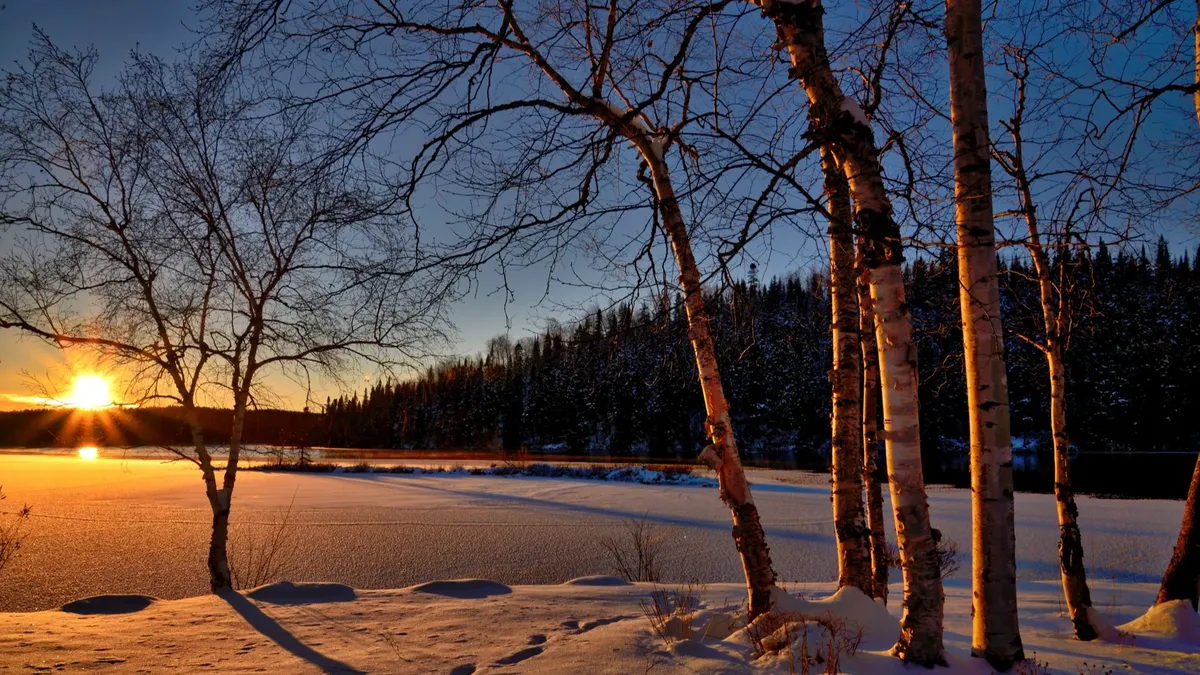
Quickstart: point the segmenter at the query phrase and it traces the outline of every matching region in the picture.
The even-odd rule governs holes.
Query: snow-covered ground
[[[468,665],[491,672],[742,672],[748,668],[743,647],[714,638],[666,646],[652,632],[638,605],[650,587],[559,585],[571,578],[612,572],[599,539],[622,532],[625,520],[646,517],[671,539],[661,564],[669,583],[692,578],[709,584],[703,594],[708,608],[741,601],[738,563],[729,533],[729,515],[711,488],[535,478],[445,475],[243,473],[234,498],[235,527],[266,532],[291,505],[291,528],[282,575],[295,581],[337,582],[359,590],[330,588],[301,604],[285,591],[249,599],[207,597],[203,557],[210,522],[197,471],[182,463],[0,455],[0,482],[10,496],[5,506],[28,503],[35,508],[28,545],[0,578],[0,612],[0,646],[0,668],[25,673],[27,667],[106,668],[118,672],[184,666],[188,670],[316,672],[350,668],[372,672],[469,673]],[[1017,494],[1021,620],[1026,649],[1061,673],[1093,673],[1081,664],[1106,664],[1115,672],[1200,673],[1195,642],[1146,632],[1115,643],[1084,645],[1069,639],[1057,582],[1055,509],[1050,495]],[[1094,601],[1118,625],[1134,619],[1148,607],[1178,531],[1182,502],[1083,499],[1080,508]],[[751,476],[777,569],[791,591],[816,596],[830,593],[837,572],[826,476],[791,472],[753,472]],[[930,489],[933,524],[961,545],[963,571],[948,583],[947,638],[956,672],[990,672],[965,656],[969,638],[969,504],[966,490]],[[115,592],[169,598],[118,616],[48,611],[80,598]],[[894,661],[865,651],[843,665],[843,673],[887,673]],[[412,589],[413,584],[457,577],[488,579],[497,583]],[[867,651],[889,647],[894,635],[867,639]],[[899,584],[894,584],[891,612],[898,612]],[[782,661],[760,661],[787,672]],[[89,611],[110,610],[103,601]]]
[[[753,661],[743,633],[726,637],[744,589],[736,584],[711,584],[698,593],[701,602],[691,638],[669,645],[655,635],[638,605],[654,591],[649,585],[543,585],[510,587],[490,580],[435,582],[397,590],[356,590],[343,586],[265,588],[253,593],[148,602],[137,597],[101,598],[66,611],[0,614],[0,671],[351,673],[611,673],[615,674],[789,672],[787,651]],[[1200,672],[1196,644],[1168,635],[1127,635],[1114,642],[1079,643],[1068,637],[1055,583],[1021,583],[1022,633],[1027,654],[1052,670],[1028,670],[1024,673],[1126,673],[1171,674]],[[897,675],[907,670],[887,654],[897,623],[887,621],[886,611],[861,595],[857,603],[839,603],[834,611],[866,629],[857,654],[843,657],[840,672],[852,675]],[[945,639],[951,668],[937,672],[985,675],[993,671],[981,660],[969,658],[969,586],[958,581],[948,587]],[[1120,585],[1118,600],[1104,611],[1118,617],[1136,615],[1153,599],[1153,584]],[[817,600],[805,605],[819,617],[822,597],[830,594],[833,584],[793,584],[788,591]]]

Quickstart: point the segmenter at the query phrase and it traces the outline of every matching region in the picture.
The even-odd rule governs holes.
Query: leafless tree
[[[167,401],[183,406],[192,429],[192,447],[172,449],[201,470],[214,521],[207,563],[214,592],[230,587],[227,543],[229,512],[241,454],[245,411],[270,395],[272,378],[291,377],[307,387],[314,373],[332,377],[355,360],[386,369],[422,355],[442,335],[441,305],[452,285],[422,273],[414,232],[395,208],[396,197],[378,189],[377,166],[345,161],[306,114],[260,116],[247,89],[192,61],[171,66],[135,53],[117,88],[99,92],[91,80],[96,54],[64,51],[37,32],[27,61],[11,72],[0,94],[0,226],[19,243],[0,262],[0,327],[16,329],[64,349],[88,351],[129,381],[127,404]],[[220,466],[193,413],[205,401],[232,406],[228,459]]]
[[[892,652],[904,660],[929,666],[945,663],[942,635],[944,593],[936,562],[934,531],[930,523],[921,462],[917,396],[917,374],[910,313],[906,304],[902,273],[903,253],[901,234],[884,181],[880,154],[868,116],[859,104],[846,96],[830,64],[824,29],[824,9],[820,0],[808,0],[796,3],[761,0],[758,4],[775,26],[780,46],[787,49],[792,65],[792,72],[808,96],[813,137],[831,148],[847,178],[854,207],[854,227],[864,241],[862,261],[868,275],[872,297],[882,385],[882,398],[890,485],[905,584],[905,599],[900,636]]]
[[[851,585],[870,595],[876,591],[871,566],[870,536],[863,499],[863,427],[860,383],[862,351],[860,342],[857,280],[851,204],[848,183],[831,151],[822,150],[822,163],[825,176],[825,191],[829,202],[830,278],[833,325],[833,365],[830,376],[832,393],[832,497],[839,564],[839,586]]]
[[[954,160],[957,255],[969,419],[972,522],[972,655],[984,658],[1002,672],[1025,658],[1018,625],[1016,575],[1016,542],[1009,403],[995,235],[982,10],[980,0],[946,0],[945,34],[949,52],[950,98]]]
[[[375,152],[382,138],[419,138],[406,162],[411,176],[404,191],[411,206],[431,184],[462,196],[456,204],[439,204],[440,216],[462,225],[463,236],[443,242],[442,264],[469,270],[487,262],[554,265],[580,244],[604,251],[603,264],[653,263],[658,242],[663,242],[674,260],[707,413],[706,432],[712,442],[700,459],[719,473],[721,497],[732,511],[735,541],[747,578],[752,616],[767,610],[775,578],[760,519],[743,472],[709,330],[694,237],[712,235],[704,217],[740,209],[742,214],[756,213],[753,195],[732,200],[734,173],[703,170],[712,158],[695,144],[722,137],[714,129],[736,116],[721,100],[721,88],[752,79],[722,66],[728,51],[722,40],[746,13],[730,11],[728,0],[589,4],[560,0],[521,5],[505,0],[421,8],[386,2],[281,2],[222,0],[208,6],[225,38],[219,51],[232,61],[269,71],[306,63],[305,72],[323,73],[291,105],[331,105],[364,138],[363,153]],[[622,228],[638,212],[649,216],[641,229]],[[744,229],[754,231],[757,216],[749,215]],[[729,236],[735,250],[745,236]]]

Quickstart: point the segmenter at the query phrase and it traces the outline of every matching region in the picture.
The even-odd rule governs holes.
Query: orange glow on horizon
[[[98,458],[99,453],[96,447],[89,446],[87,447],[82,447],[78,449],[78,454],[81,459],[86,460],[94,460]]]

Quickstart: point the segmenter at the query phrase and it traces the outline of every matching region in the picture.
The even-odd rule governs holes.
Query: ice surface
[[[667,581],[737,582],[743,574],[730,535],[730,515],[713,488],[518,477],[358,474],[270,474],[252,472],[240,474],[232,505],[232,532],[266,535],[290,507],[291,536],[285,541],[281,579],[342,583],[357,588],[401,588],[433,580],[480,577],[508,584],[558,584],[577,577],[614,573],[601,538],[627,536],[626,521],[645,518],[667,539],[660,563]],[[10,504],[32,504],[31,536],[0,582],[0,611],[50,609],[79,598],[107,593],[134,593],[169,599],[207,593],[206,552],[212,516],[195,469],[184,463],[0,455],[0,472]],[[1157,583],[1171,554],[1182,516],[1182,501],[1082,499],[1078,500],[1088,574],[1100,610],[1113,584]],[[776,571],[787,581],[820,582],[836,578],[837,570],[828,481],[825,474],[750,471],[754,494],[766,530]],[[1053,495],[1016,494],[1018,575],[1021,580],[1058,582],[1057,528]],[[931,486],[928,494],[933,522],[963,553],[957,581],[969,574],[970,509],[969,491]],[[1146,603],[1113,622],[1122,624],[1145,611]],[[887,536],[894,541],[890,516]]]

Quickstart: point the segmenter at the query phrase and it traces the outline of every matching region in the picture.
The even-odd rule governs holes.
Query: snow
[[[652,152],[657,160],[662,161],[664,157],[664,147],[660,138],[645,124],[640,115],[633,115],[627,121],[641,133],[650,140],[650,147]],[[601,103],[607,107],[613,114],[623,119],[630,111],[605,100],[601,100]]]
[[[676,638],[671,645],[656,636],[639,606],[660,588],[645,583],[617,586],[562,584],[514,586],[505,594],[432,595],[415,589],[357,590],[353,601],[331,602],[303,592],[300,599],[279,588],[281,596],[304,601],[275,603],[240,594],[157,601],[119,616],[78,615],[56,610],[0,614],[0,671],[25,672],[38,669],[91,670],[118,673],[142,671],[331,673],[340,672],[433,673],[789,673],[787,649],[755,658],[741,628],[742,584],[713,584],[697,589],[689,639]],[[1162,675],[1200,672],[1200,646],[1179,639],[1151,646],[1135,636],[1124,643],[1075,641],[1068,636],[1068,622],[1057,607],[1060,588],[1051,583],[1021,583],[1019,593],[1025,650],[1055,674],[1126,672]],[[854,656],[842,656],[840,671],[848,675],[898,675],[912,672],[886,653],[898,628],[898,604],[884,608],[854,591],[833,592],[833,584],[789,584],[790,595],[776,599],[813,616],[837,617],[847,626],[865,626],[864,638]],[[967,584],[950,584],[947,589],[946,640],[950,668],[935,673],[990,675],[986,662],[969,657],[970,592]],[[1153,585],[1133,584],[1121,588],[1120,608],[1152,602]],[[824,644],[820,628],[808,633],[810,650]],[[1156,615],[1156,620],[1182,613],[1174,609]]]
[[[844,97],[841,105],[841,109],[850,113],[858,123],[868,128],[871,126],[865,113],[859,105],[855,101],[848,97]]]
[[[414,586],[409,590],[419,593],[426,593],[454,598],[471,599],[480,599],[495,595],[505,595],[513,592],[509,586],[485,579],[466,579],[462,580],[433,581]]]
[[[287,580],[257,587],[245,593],[247,597],[260,601],[277,604],[303,604],[317,602],[348,602],[356,599],[356,593],[354,589],[343,584],[306,582],[302,583],[293,583]]]
[[[1174,641],[1200,646],[1200,617],[1187,600],[1176,600],[1153,606],[1143,615],[1117,628],[1122,633],[1134,636],[1156,638],[1161,640]]]
[[[239,476],[231,528],[270,528],[290,505],[295,534],[286,541],[281,583],[219,597],[208,595],[204,564],[210,514],[195,469],[184,463],[0,455],[0,477],[12,504],[32,504],[31,538],[0,581],[0,673],[35,668],[202,671],[339,672],[466,673],[478,671],[555,673],[789,672],[787,658],[775,653],[754,660],[738,624],[745,591],[729,531],[729,514],[711,487],[456,474],[313,474],[248,472]],[[1057,570],[1057,532],[1052,495],[1017,494],[1019,614],[1026,651],[1058,673],[1075,675],[1098,663],[1115,671],[1159,674],[1200,672],[1195,614],[1175,605],[1150,610],[1182,516],[1182,502],[1079,499],[1091,591],[1097,608],[1116,628],[1107,640],[1081,644],[1071,638]],[[753,471],[749,475],[787,597],[776,596],[780,606],[812,618],[835,615],[864,629],[861,650],[842,661],[842,673],[906,673],[886,652],[893,640],[902,589],[895,573],[887,609],[849,589],[835,594],[836,562],[826,474]],[[657,589],[615,579],[599,539],[624,534],[626,521],[645,517],[668,539],[660,561],[669,589],[682,579],[702,579],[689,637],[667,645],[654,632],[640,607]],[[960,545],[963,572],[947,581],[946,635],[952,673],[989,675],[987,665],[970,657],[969,491],[932,487],[928,494],[934,526]],[[809,636],[819,646],[822,630],[814,627]]]

